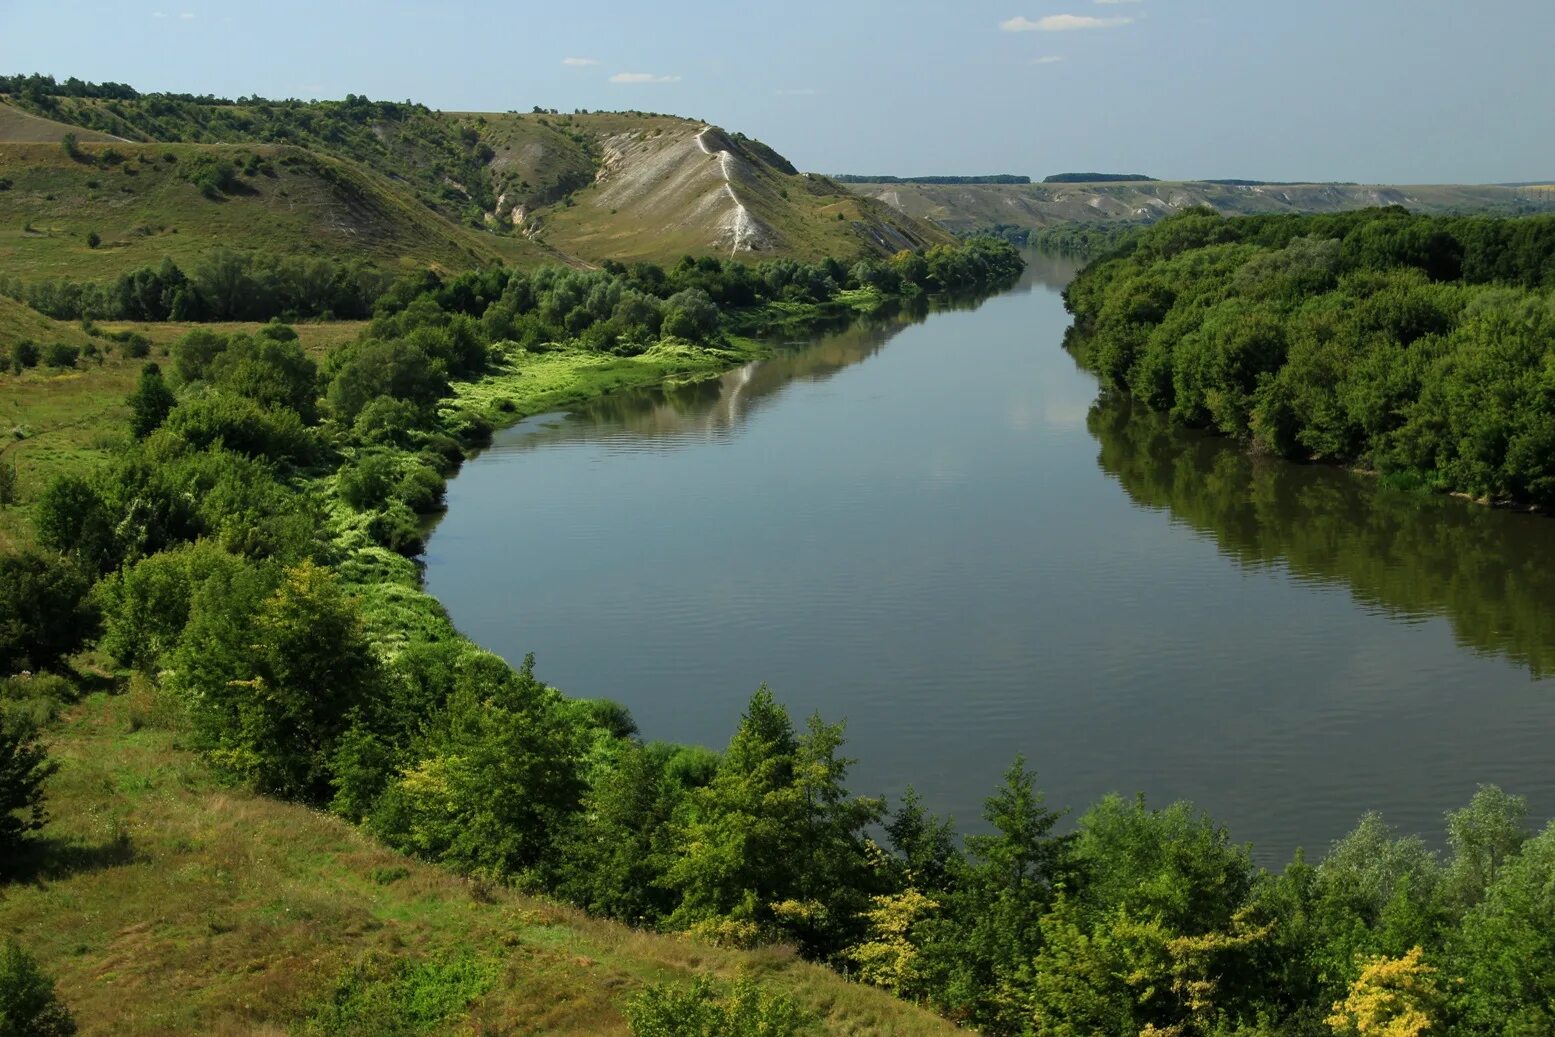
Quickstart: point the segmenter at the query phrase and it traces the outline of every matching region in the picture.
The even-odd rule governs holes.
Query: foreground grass
[[[418,1027],[416,1032],[458,1034],[626,1034],[624,1003],[643,983],[705,975],[728,981],[748,973],[772,989],[793,995],[818,1021],[817,1032],[860,1036],[950,1034],[951,1026],[876,989],[857,985],[780,949],[738,953],[590,919],[574,910],[468,880],[378,847],[360,831],[332,816],[225,787],[167,730],[140,724],[146,704],[135,697],[97,692],[72,708],[51,739],[50,754],[63,765],[47,790],[54,821],[16,879],[0,887],[0,934],[16,937],[42,960],[86,1035],[335,1033],[342,1015],[330,1007],[385,1000],[425,1019],[427,1001],[448,1009],[446,1016]]]

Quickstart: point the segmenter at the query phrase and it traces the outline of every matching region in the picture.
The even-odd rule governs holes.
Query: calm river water
[[[609,697],[628,705],[645,737],[724,745],[753,689],[764,680],[795,715],[846,719],[853,789],[896,797],[910,784],[966,831],[981,828],[981,803],[1016,753],[1025,753],[1051,803],[1081,808],[1109,790],[1197,802],[1274,864],[1300,846],[1319,852],[1373,808],[1399,827],[1439,841],[1443,811],[1463,805],[1480,782],[1528,795],[1537,821],[1555,812],[1555,660],[1555,521],[1391,492],[1343,471],[1256,460],[1223,441],[1181,432],[1119,404],[1093,408],[1097,384],[1061,348],[1068,262],[1036,256],[1021,285],[974,308],[860,324],[689,389],[633,393],[509,428],[449,485],[448,512],[428,543],[426,583],[466,634],[515,662],[534,650],[540,676],[575,696]]]

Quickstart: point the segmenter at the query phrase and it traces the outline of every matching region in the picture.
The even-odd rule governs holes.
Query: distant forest
[[[935,176],[901,177],[885,175],[867,175],[839,174],[830,178],[841,183],[935,184],[940,185],[1004,184],[1028,184],[1032,182],[1030,177],[1010,174],[1001,174],[974,176]]]
[[[1064,173],[1051,175],[1044,178],[1043,183],[1050,184],[1113,182],[1142,181],[1155,182],[1156,178],[1141,174],[1126,174],[1085,172],[1083,173]]]

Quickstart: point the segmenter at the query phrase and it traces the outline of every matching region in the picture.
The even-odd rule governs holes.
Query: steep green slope
[[[590,919],[577,911],[470,880],[386,850],[346,823],[319,812],[227,788],[160,728],[150,701],[133,691],[125,696],[94,695],[76,707],[52,739],[51,754],[63,767],[47,788],[54,822],[40,851],[20,863],[21,877],[0,887],[0,936],[14,936],[42,960],[86,1037],[179,1034],[380,1034],[413,1018],[423,1024],[391,1032],[429,1034],[625,1035],[624,1003],[646,983],[706,976],[723,983],[748,974],[769,990],[790,994],[817,1023],[811,1033],[873,1037],[950,1034],[954,1028],[930,1014],[777,949],[742,953]]]
[[[505,259],[540,260],[545,252],[531,243],[472,232],[451,224],[378,177],[349,163],[290,146],[81,144],[74,158],[57,144],[0,143],[0,177],[10,181],[9,190],[0,191],[0,273],[26,281],[54,277],[99,280],[170,257],[183,266],[214,246],[367,260],[384,267],[407,266],[464,269]],[[226,187],[202,191],[202,185],[220,168],[230,168],[234,174]]]

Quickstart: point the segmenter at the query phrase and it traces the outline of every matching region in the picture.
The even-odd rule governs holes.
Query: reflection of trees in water
[[[1555,530],[1549,519],[1498,511],[1453,498],[1420,496],[1390,490],[1367,478],[1332,468],[1256,458],[1231,442],[1170,426],[1164,416],[1119,399],[1094,406],[1087,424],[1100,445],[1099,463],[1138,505],[1168,510],[1175,519],[1213,536],[1221,551],[1244,566],[1282,565],[1299,579],[1346,586],[1359,601],[1405,617],[1446,615],[1460,643],[1479,652],[1506,655],[1541,677],[1555,674]]]
[[[634,438],[671,439],[692,435],[727,434],[748,418],[757,407],[796,381],[822,381],[877,354],[894,335],[940,311],[974,309],[990,297],[990,293],[897,300],[866,316],[845,310],[819,326],[810,322],[807,337],[796,339],[773,338],[781,344],[771,356],[711,378],[679,385],[619,393],[581,404],[565,422],[534,429],[508,448],[531,449],[559,442],[576,442],[626,434]]]

